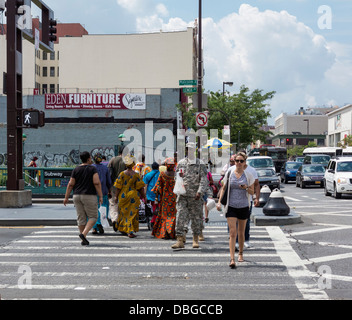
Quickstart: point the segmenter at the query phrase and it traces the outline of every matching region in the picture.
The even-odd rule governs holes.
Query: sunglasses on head
[[[244,160],[237,160],[236,158],[235,162],[238,163],[244,163],[246,161]]]

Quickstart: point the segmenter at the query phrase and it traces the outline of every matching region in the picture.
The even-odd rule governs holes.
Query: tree
[[[224,125],[230,125],[231,135],[231,142],[238,142],[240,139],[240,145],[247,145],[257,140],[265,140],[271,133],[259,129],[267,123],[267,118],[271,116],[266,101],[272,99],[276,91],[274,91],[263,94],[261,90],[257,89],[250,93],[248,87],[242,86],[238,94],[230,95],[223,95],[222,92],[210,92],[208,99],[209,122],[208,129],[216,129],[220,132],[222,131]]]
[[[352,135],[346,135],[342,140],[342,141],[338,143],[338,147],[346,148],[347,147],[352,146]]]

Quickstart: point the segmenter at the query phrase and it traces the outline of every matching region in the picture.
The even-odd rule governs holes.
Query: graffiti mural
[[[80,153],[84,148],[82,150],[74,149],[66,153],[37,151],[25,152],[24,157],[24,166],[28,166],[34,157],[39,158],[36,162],[38,167],[45,167],[43,168],[52,167],[65,167],[70,166],[74,167],[80,164]],[[90,152],[93,158],[96,153],[100,153],[105,156],[108,161],[115,156],[114,147],[94,147]],[[7,153],[0,153],[0,166],[7,166]],[[87,148],[88,151],[91,148]]]
[[[6,166],[7,164],[7,154],[1,154],[0,152],[0,166]]]

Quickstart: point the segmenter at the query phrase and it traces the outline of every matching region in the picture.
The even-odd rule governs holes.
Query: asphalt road
[[[172,241],[154,239],[143,224],[136,239],[130,239],[107,229],[103,236],[89,236],[90,247],[81,247],[76,227],[0,228],[0,293],[2,299],[104,299],[145,300],[204,300],[215,301],[240,299],[269,300],[352,299],[352,272],[350,267],[352,260],[352,242],[351,233],[352,197],[337,200],[331,197],[326,197],[320,188],[301,189],[291,184],[281,186],[289,206],[302,216],[303,224],[278,227],[251,227],[251,248],[244,252],[245,263],[238,263],[236,271],[229,268],[228,234],[225,218],[213,210],[204,232],[205,240],[199,249],[192,249],[189,233],[185,250],[171,251]]]

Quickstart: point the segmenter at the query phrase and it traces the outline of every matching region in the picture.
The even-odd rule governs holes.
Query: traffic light
[[[293,139],[291,138],[286,138],[286,145],[293,145]]]
[[[43,127],[45,124],[45,113],[42,111],[41,111],[34,109],[26,109],[28,110],[23,110],[23,125],[29,128],[34,128]]]
[[[56,37],[57,30],[56,25],[57,27],[57,21],[53,19],[50,19],[49,24],[49,40],[50,42],[54,42],[57,41],[57,35]]]

